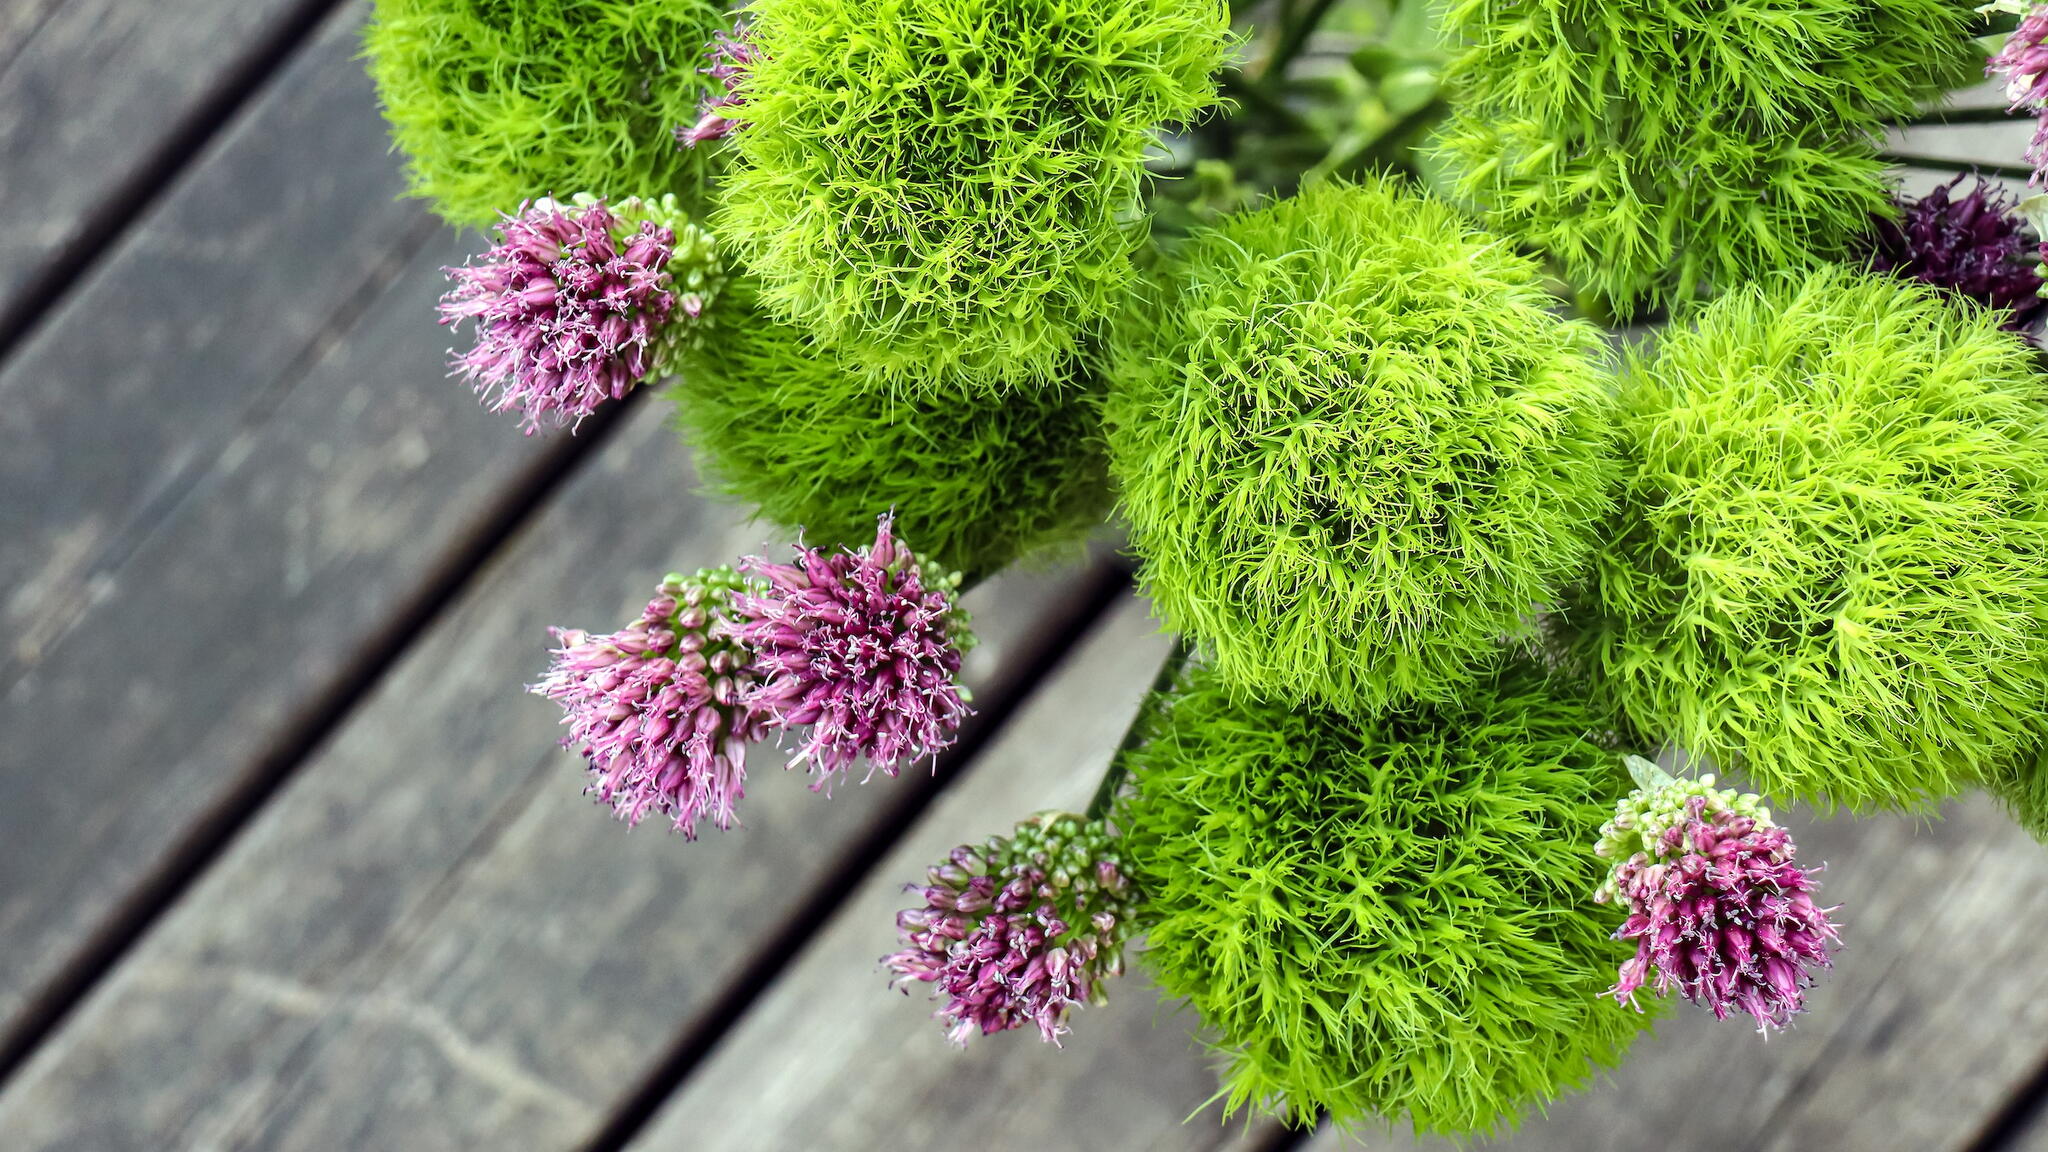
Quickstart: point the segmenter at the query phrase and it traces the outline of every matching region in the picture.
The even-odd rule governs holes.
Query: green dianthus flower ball
[[[1487,223],[1544,252],[1597,306],[1623,317],[1693,299],[1717,285],[1748,280],[1780,270],[1809,268],[1846,252],[1869,232],[1873,218],[1894,212],[1884,175],[1887,167],[1868,146],[1838,147],[1821,128],[1792,128],[1755,140],[1707,126],[1672,130],[1684,136],[1685,146],[1643,146],[1634,138],[1616,140],[1531,119],[1460,117],[1441,140],[1460,159],[1460,193],[1488,205]]]
[[[1112,339],[1107,439],[1144,586],[1167,621],[1199,640],[1226,681],[1251,694],[1370,711],[1402,699],[1449,699],[1500,659],[1504,637],[1528,633],[1534,609],[1579,573],[1611,501],[1610,382],[1595,360],[1599,339],[1588,326],[1558,319],[1530,261],[1463,223],[1449,206],[1380,184],[1321,186],[1189,237],[1151,298],[1134,309]]]
[[[2048,845],[2048,747],[2041,747],[2001,768],[1989,789],[2002,800],[2016,822],[2038,840]]]
[[[762,518],[803,532],[816,547],[857,546],[872,540],[876,516],[895,509],[897,532],[919,555],[976,577],[990,575],[1030,552],[1079,541],[1103,521],[1110,498],[1099,433],[1099,398],[1084,377],[1071,373],[1061,383],[995,396],[979,390],[907,394],[849,371],[842,360],[796,329],[758,315],[734,319],[729,311],[715,334],[685,356],[675,396],[686,438],[697,447],[704,471],[723,491],[755,507]]]
[[[1627,784],[1618,756],[1598,743],[1600,725],[1582,695],[1522,662],[1470,688],[1459,703],[1363,717],[1240,700],[1210,669],[1187,674],[1131,759],[1135,791],[1121,803],[1125,859],[1146,901],[1144,962],[1164,991],[1189,999],[1216,1035],[1230,1110],[1253,1104],[1308,1125],[1323,1111],[1341,1125],[1369,1116],[1409,1120],[1418,1132],[1462,1136],[1513,1127],[1524,1109],[1582,1085],[1594,1070],[1614,1065],[1649,1018],[1605,995],[1634,947],[1611,939],[1621,915],[1591,900],[1607,869],[1591,849]]]
[[[1568,278],[1622,314],[1688,301],[1699,292],[1842,256],[1876,215],[1893,211],[1876,151],[1886,123],[1981,77],[1983,54],[1970,39],[1977,17],[1967,0],[1768,0],[1742,5],[1704,5],[1678,0],[1457,0],[1447,11],[1442,30],[1462,50],[1451,70],[1455,114],[1440,143],[1459,168],[1460,192],[1487,207],[1489,225],[1552,253]]]
[[[377,0],[366,36],[367,55],[397,146],[407,155],[409,188],[452,225],[483,226],[531,199],[588,192],[609,198],[677,196],[687,206],[701,203],[711,149],[680,149],[671,130],[696,120],[698,102],[712,83],[699,72],[706,44],[726,19],[722,5],[711,0],[552,0],[547,4],[506,0]]]
[[[1913,282],[1831,268],[1730,293],[1701,312],[1695,329],[1667,333],[1653,355],[1633,359],[1624,391],[1622,510],[1580,611],[1578,651],[1620,714],[1649,742],[1668,739],[1716,764],[1741,767],[1766,795],[1848,805],[1917,807],[1971,785],[2039,739],[2048,687],[2048,387],[2027,346],[1999,328],[1999,316]]]
[[[744,83],[734,164],[717,226],[763,282],[767,307],[840,347],[851,364],[893,380],[997,387],[1058,376],[1083,326],[1108,312],[1134,274],[1130,256],[1146,235],[1137,204],[1142,158],[1158,122],[1190,117],[1215,100],[1212,78],[1229,42],[1226,7],[1217,0],[759,0],[750,10],[760,59]]]

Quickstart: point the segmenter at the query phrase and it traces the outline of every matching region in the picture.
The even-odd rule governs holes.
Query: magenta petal
[[[476,347],[455,357],[454,370],[469,377],[479,393],[495,393],[493,411],[521,410],[528,433],[546,424],[573,426],[606,400],[620,397],[650,371],[645,347],[675,306],[667,270],[675,244],[674,232],[644,224],[634,243],[621,255],[614,231],[621,224],[602,202],[567,209],[543,201],[506,217],[499,227],[500,242],[468,267],[447,269],[454,286],[439,304],[443,324],[472,318],[476,324]]]
[[[569,734],[563,743],[582,747],[592,774],[591,791],[631,825],[655,811],[673,818],[676,829],[690,839],[707,816],[720,828],[730,827],[743,792],[746,747],[765,733],[765,715],[746,701],[752,673],[738,668],[726,678],[738,685],[720,700],[697,669],[677,659],[685,644],[715,648],[721,661],[730,661],[731,641],[714,637],[739,578],[728,570],[706,575],[707,584],[686,586],[676,577],[665,583],[645,613],[618,633],[597,636],[574,630],[553,630],[558,643],[548,672],[532,690],[562,705]],[[716,604],[717,611],[686,610],[694,626],[677,614],[679,599]]]
[[[927,595],[916,559],[893,535],[890,517],[880,519],[875,544],[861,552],[832,555],[799,547],[795,565],[777,565],[749,557],[740,570],[760,583],[753,592],[736,598],[731,634],[754,650],[761,679],[749,700],[779,729],[809,728],[791,764],[808,764],[819,791],[864,758],[873,770],[894,776],[907,764],[932,757],[951,744],[968,710],[957,681],[962,663],[951,599]]]

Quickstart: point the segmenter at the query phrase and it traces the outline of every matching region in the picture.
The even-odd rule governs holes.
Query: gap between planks
[[[806,944],[871,880],[894,846],[955,781],[976,766],[987,744],[1007,724],[1019,707],[1053,675],[1071,647],[1099,625],[1132,588],[1129,571],[1100,565],[1086,575],[1075,596],[1082,606],[1073,622],[1036,651],[1014,673],[1018,686],[976,713],[930,779],[909,781],[901,798],[826,871],[829,877],[761,946],[755,959],[734,975],[714,998],[719,1007],[691,1025],[584,1146],[582,1152],[618,1152],[632,1141],[666,1101],[802,953]]]
[[[691,483],[665,414],[642,404],[609,444],[431,628],[302,769],[0,1094],[0,1125],[27,1147],[153,1148],[175,1141],[312,1149],[340,1146],[473,1147],[512,1137],[527,1146],[570,1147],[585,1139],[726,987],[813,889],[817,875],[918,779],[881,782],[823,803],[794,780],[767,779],[744,813],[750,830],[685,847],[654,827],[629,836],[576,794],[575,756],[549,749],[558,730],[552,708],[515,690],[543,650],[543,624],[613,620],[662,570],[757,548],[762,537],[733,513],[680,495]],[[1031,652],[1070,633],[1076,579],[1006,575],[972,599],[986,642],[968,658],[982,709],[993,718]]]
[[[922,985],[891,994],[877,957],[898,947],[893,917],[918,898],[904,890],[956,844],[977,842],[1038,811],[1079,809],[1091,795],[1170,644],[1136,599],[1123,602],[1070,655],[959,780],[908,831],[774,983],[628,1146],[635,1152],[688,1148],[693,1152],[748,1152],[760,1148],[936,1150],[957,1147],[963,1132],[983,1147],[1008,1151],[1052,1147],[1263,1152],[1281,1138],[1277,1125],[1259,1118],[1225,1122],[1215,1101],[1214,1059],[1193,1036],[1200,1023],[1184,1006],[1164,1004],[1133,956],[1132,971],[1106,985],[1109,1003],[1076,1012],[1061,1047],[1042,1042],[1031,1028],[972,1040],[963,1051],[948,1043]]]
[[[299,0],[183,114],[170,122],[156,146],[141,153],[126,172],[114,177],[106,188],[76,195],[84,207],[67,235],[0,301],[0,366],[16,348],[71,292],[78,283],[163,195],[182,171],[192,164],[311,37],[344,0]],[[10,68],[36,47],[32,34],[4,64]],[[78,75],[106,75],[99,66],[78,60]],[[38,32],[47,27],[59,6],[53,4],[35,25]],[[95,85],[96,92],[108,91],[107,85]]]
[[[523,441],[440,377],[442,339],[429,308],[452,240],[417,208],[391,202],[400,185],[355,52],[358,10],[338,17],[114,253],[103,269],[0,376],[10,398],[10,443],[52,454],[45,471],[6,476],[11,491],[33,492],[40,477],[99,482],[87,507],[69,513],[48,500],[17,535],[36,542],[37,559],[70,574],[22,616],[29,644],[0,654],[0,715],[62,721],[68,687],[89,681],[95,710],[78,714],[85,792],[149,774],[172,781],[176,798],[138,797],[156,814],[145,835],[93,847],[69,874],[72,923],[49,908],[27,907],[27,926],[57,925],[8,961],[0,1067],[11,1071],[228,843],[241,823],[290,775],[470,575],[571,472],[614,416],[588,424],[584,441]],[[141,631],[226,599],[233,624],[203,637],[185,623],[181,665],[143,688],[189,705],[192,685],[229,677],[205,646],[284,645],[313,652],[269,661],[247,712],[171,709],[142,755],[108,734],[122,727],[92,721],[137,690],[105,632],[109,619]],[[239,223],[212,210],[229,176],[309,170],[290,137],[323,139],[325,158],[362,170],[351,180],[313,179],[288,205],[238,230],[299,271],[285,280],[200,276],[180,245],[239,253],[218,230]],[[192,318],[179,292],[231,311],[277,306],[292,316],[266,339],[206,337],[139,349],[122,335]],[[295,525],[310,532],[349,530],[346,544],[307,546],[297,584],[276,555],[235,556],[234,545],[290,545],[275,530]],[[0,774],[20,785],[46,775],[18,741]],[[154,421],[112,425],[82,397],[156,415]],[[45,552],[98,531],[74,570]],[[145,360],[122,387],[100,387],[120,356]],[[7,872],[35,878],[46,857],[9,860]],[[34,883],[12,896],[11,914],[33,904]],[[327,505],[349,498],[373,503],[342,514]],[[306,460],[321,451],[344,458],[330,469]],[[65,826],[57,804],[39,822]],[[305,130],[306,104],[325,134]],[[110,444],[115,468],[94,467]],[[336,243],[307,245],[324,228]],[[410,479],[418,494],[394,496]]]
[[[327,690],[309,702],[302,717],[279,738],[274,751],[191,824],[152,874],[132,891],[76,951],[57,982],[39,991],[0,1039],[0,1089],[121,958],[230,846],[238,832],[347,719],[434,620],[459,598],[488,562],[615,432],[643,392],[637,392],[586,420],[577,438],[563,440],[510,487],[502,503],[487,512],[466,540],[456,543],[454,553],[389,620]]]

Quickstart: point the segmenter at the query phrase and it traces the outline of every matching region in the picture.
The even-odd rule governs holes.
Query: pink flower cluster
[[[733,634],[753,652],[759,681],[748,700],[772,716],[776,728],[810,728],[790,766],[808,762],[817,788],[825,789],[859,759],[893,777],[908,763],[933,757],[950,745],[969,708],[958,682],[965,630],[957,606],[957,581],[922,563],[892,535],[892,519],[884,516],[870,548],[834,555],[799,546],[795,564],[777,566],[754,556],[740,564],[741,573],[762,582],[757,589],[737,596]]]
[[[1999,52],[1990,58],[1986,70],[1987,76],[2004,76],[2011,111],[2028,111],[2037,117],[2037,127],[2025,157],[2036,169],[2029,183],[2039,184],[2048,173],[2048,4],[2030,8]]]
[[[600,635],[559,629],[550,670],[532,690],[562,705],[569,730],[564,746],[580,746],[593,774],[592,792],[631,824],[659,811],[689,838],[707,816],[722,830],[731,826],[744,791],[746,749],[773,729],[811,729],[793,765],[809,759],[820,787],[862,757],[893,777],[907,761],[935,754],[952,742],[968,710],[957,677],[970,634],[956,601],[957,579],[930,572],[892,537],[890,519],[883,517],[873,547],[833,557],[800,547],[798,568],[750,562],[746,569],[720,568],[666,579],[640,617],[618,632]]]
[[[1622,966],[1613,995],[1628,1003],[1645,983],[1711,1009],[1719,1020],[1741,1011],[1756,1020],[1760,1031],[1785,1027],[1800,1009],[1814,969],[1829,967],[1828,945],[1839,943],[1838,929],[1815,901],[1813,873],[1795,865],[1793,841],[1750,796],[1713,791],[1711,775],[1698,782],[1654,781],[1622,802],[1615,821],[1603,831],[1601,855],[1618,856],[1617,846],[1631,842],[1639,848],[1618,861],[1596,899],[1621,898],[1629,914],[1615,937],[1636,942],[1637,954]]]
[[[590,790],[632,826],[653,810],[673,818],[675,828],[691,839],[706,815],[723,831],[735,822],[735,806],[744,794],[746,746],[762,736],[769,717],[749,700],[755,679],[745,651],[731,641],[725,628],[731,602],[742,581],[729,569],[701,572],[691,581],[670,574],[641,615],[621,631],[603,635],[554,629],[558,644],[549,673],[532,689],[562,705],[569,731],[563,745],[581,745],[593,778]]]
[[[701,70],[719,83],[724,91],[706,95],[699,107],[700,119],[695,125],[675,128],[674,133],[679,145],[688,148],[706,141],[724,138],[743,126],[743,122],[728,118],[724,111],[744,104],[745,99],[740,90],[741,81],[758,58],[749,23],[743,18],[736,22],[731,33],[719,32],[706,53],[711,65]]]
[[[1101,981],[1121,973],[1123,947],[1132,930],[1135,896],[1113,853],[1114,840],[1102,824],[1063,814],[1047,814],[1022,823],[1011,837],[993,836],[985,845],[957,847],[943,864],[930,868],[921,906],[900,912],[896,923],[904,948],[881,961],[894,973],[893,987],[916,981],[931,984],[944,1002],[935,1014],[954,1043],[964,1045],[974,1034],[989,1035],[1032,1024],[1046,1041],[1058,1043],[1070,1008],[1103,1000]]]
[[[546,200],[522,207],[498,226],[500,242],[465,267],[446,269],[456,285],[439,302],[443,325],[475,320],[477,341],[472,350],[453,356],[454,371],[468,376],[481,394],[498,390],[492,411],[519,409],[529,435],[545,423],[573,426],[607,400],[619,399],[653,372],[656,338],[676,303],[668,269],[677,239],[674,230],[649,219],[632,226],[599,201],[567,206]]]

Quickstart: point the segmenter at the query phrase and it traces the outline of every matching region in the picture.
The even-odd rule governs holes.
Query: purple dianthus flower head
[[[957,595],[960,577],[920,561],[892,535],[892,517],[883,516],[871,547],[833,555],[799,545],[795,565],[775,565],[753,556],[740,563],[741,573],[762,583],[735,597],[732,634],[752,651],[760,682],[747,697],[778,729],[810,728],[790,766],[809,762],[815,789],[823,789],[860,758],[892,777],[907,763],[934,756],[952,743],[967,710],[967,694],[958,681],[963,652],[973,644]]]
[[[2037,117],[2036,131],[2025,156],[2035,169],[2029,183],[2040,183],[2048,164],[2048,5],[2035,5],[2026,9],[2015,31],[2010,34],[2001,49],[1988,60],[1986,76],[2004,76],[2011,111],[2030,111]]]
[[[1021,823],[1010,837],[992,836],[984,845],[956,847],[945,863],[932,867],[921,891],[925,904],[899,913],[896,926],[904,949],[881,960],[894,974],[892,988],[916,981],[935,985],[934,998],[944,1000],[935,1014],[954,1043],[964,1046],[974,1034],[989,1035],[1033,1023],[1047,1042],[1059,1043],[1071,1007],[1107,1000],[1102,982],[1123,972],[1123,948],[1133,931],[1136,896],[1116,854],[1116,840],[1105,824],[1062,813],[1046,813]]]
[[[2037,269],[2036,238],[2013,198],[1998,187],[1980,179],[1965,196],[1952,195],[1963,177],[1959,176],[1916,200],[1898,199],[1899,219],[1878,219],[1866,243],[1872,268],[1942,287],[2008,313],[2004,326],[2023,332],[2033,327],[2048,304],[2040,295],[2044,283]]]
[[[694,126],[678,127],[674,130],[678,145],[688,148],[706,141],[724,138],[743,126],[744,122],[728,118],[724,111],[746,103],[740,84],[758,57],[749,22],[743,18],[735,22],[731,33],[719,32],[705,53],[711,64],[700,71],[718,81],[724,91],[707,94],[699,104],[700,119]]]
[[[442,324],[475,320],[477,340],[472,350],[452,356],[455,372],[468,376],[480,393],[498,391],[491,410],[521,409],[529,435],[545,423],[573,426],[607,400],[618,399],[655,372],[657,343],[677,301],[668,267],[677,241],[675,228],[657,218],[625,214],[652,206],[629,200],[616,214],[603,201],[584,196],[569,205],[546,199],[525,205],[498,225],[499,243],[466,266],[446,270],[456,285],[439,301]]]
[[[734,808],[743,795],[746,746],[765,735],[764,717],[749,701],[754,682],[746,650],[727,634],[731,602],[744,582],[731,568],[699,571],[692,579],[670,574],[640,617],[618,632],[601,636],[563,628],[551,630],[559,643],[546,676],[530,689],[561,704],[569,730],[564,747],[580,745],[593,778],[589,790],[632,826],[652,811],[671,817],[677,830],[694,840],[699,821],[707,816],[722,830],[735,823]]]
[[[1760,1032],[1786,1027],[1803,1005],[1804,990],[1813,984],[1812,970],[1831,966],[1827,945],[1840,943],[1837,927],[1814,899],[1813,872],[1793,864],[1795,849],[1788,833],[1774,823],[1755,795],[1713,790],[1714,777],[1676,781],[1647,760],[1630,756],[1628,765],[1640,786],[1619,803],[1615,818],[1603,827],[1596,854],[1616,861],[1595,900],[1622,899],[1629,914],[1615,938],[1637,942],[1637,954],[1622,966],[1613,995],[1628,1003],[1645,983],[1711,1009],[1719,1020],[1739,1010],[1756,1019]]]

